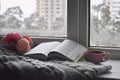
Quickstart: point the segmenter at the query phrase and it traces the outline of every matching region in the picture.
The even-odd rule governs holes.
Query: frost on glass
[[[120,0],[91,0],[90,3],[90,46],[97,46],[112,47],[120,47]]]
[[[0,0],[0,34],[3,35],[4,35],[11,32],[17,32],[25,35],[36,36],[49,36],[66,37],[67,35],[67,0]]]

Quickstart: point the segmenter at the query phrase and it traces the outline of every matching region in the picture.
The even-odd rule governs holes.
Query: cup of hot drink
[[[94,64],[99,64],[100,62],[104,62],[111,58],[111,57],[110,53],[107,53],[103,51],[93,50],[89,51],[89,50],[85,52],[84,55],[84,59],[89,62],[96,63]]]

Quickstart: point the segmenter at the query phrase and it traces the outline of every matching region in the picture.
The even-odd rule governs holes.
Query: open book
[[[78,43],[72,40],[68,39],[65,40],[61,42],[56,41],[48,42],[41,43],[26,53],[25,52],[25,56],[41,60],[64,60],[64,61],[66,60],[71,61],[75,61],[75,62],[79,60],[85,51],[87,51],[87,48],[86,48]]]

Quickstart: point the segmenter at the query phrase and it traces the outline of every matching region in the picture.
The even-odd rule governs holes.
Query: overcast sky
[[[93,5],[97,5],[103,3],[103,0],[91,0],[91,2]]]
[[[36,2],[35,1],[37,0],[0,0],[1,5],[1,9],[0,13],[4,13],[5,12],[7,8],[11,7],[20,6],[23,12],[24,12],[23,16],[26,17],[30,16],[30,13],[31,15],[34,11],[35,13],[36,7]],[[91,0],[91,2],[93,5],[97,5],[104,2],[102,1],[104,0]]]
[[[36,4],[36,2],[35,2],[36,0],[0,0],[1,5],[1,9],[0,13],[4,13],[5,12],[7,8],[11,7],[20,6],[22,10],[24,13],[24,15],[22,16],[26,17],[33,13],[35,11],[36,7],[35,3]]]

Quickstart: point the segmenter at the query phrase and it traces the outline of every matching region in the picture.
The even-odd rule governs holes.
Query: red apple
[[[31,48],[33,44],[33,40],[28,36],[23,36],[23,38],[26,38],[29,42]]]
[[[29,41],[25,38],[21,38],[17,43],[17,52],[21,55],[22,55],[28,51],[30,50],[30,46]]]

